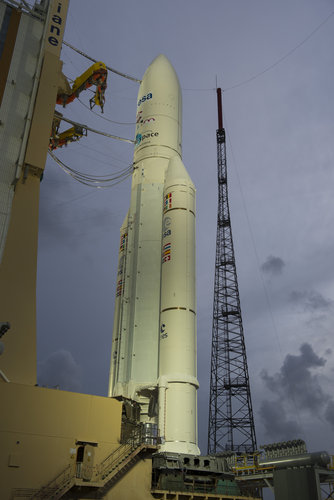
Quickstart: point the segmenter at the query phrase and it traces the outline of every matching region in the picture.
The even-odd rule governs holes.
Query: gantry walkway
[[[158,450],[157,437],[148,439],[146,434],[143,438],[141,433],[136,433],[125,443],[121,445],[110,453],[100,464],[92,467],[90,481],[85,480],[78,476],[76,467],[76,463],[69,465],[58,475],[51,481],[39,490],[17,489],[13,490],[13,498],[24,498],[32,500],[58,500],[62,498],[71,491],[75,495],[76,492],[94,492],[94,498],[102,498],[127,471],[131,469],[140,458],[146,453],[151,454]]]

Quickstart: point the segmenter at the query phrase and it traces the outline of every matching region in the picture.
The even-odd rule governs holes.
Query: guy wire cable
[[[133,140],[124,138],[104,132],[96,130],[91,128],[86,125],[79,123],[69,119],[62,116],[61,119],[62,120],[73,125],[75,125],[90,131],[91,132],[108,137],[114,139],[122,141],[133,144],[136,142]]]
[[[49,154],[53,159],[66,173],[79,182],[90,187],[100,188],[113,187],[127,178],[132,174],[133,167],[132,164],[122,171],[116,173],[119,174],[112,177],[102,176],[92,176],[88,174],[85,174],[69,167],[50,151],[49,150]]]
[[[120,122],[112,120],[98,113],[97,113],[83,102],[80,98],[77,98],[78,101],[87,109],[100,118],[104,119],[104,120],[114,124],[129,126],[130,125],[136,125],[136,122]]]
[[[138,83],[141,83],[141,80],[126,74],[118,71],[113,68],[109,67],[106,64],[106,68],[110,71],[118,75]],[[93,62],[99,62],[95,59],[94,59],[65,41],[63,41],[63,44],[67,46],[89,60]]]

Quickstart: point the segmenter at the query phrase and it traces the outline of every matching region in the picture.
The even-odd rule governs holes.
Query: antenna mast
[[[210,395],[209,410],[208,441],[208,454],[214,454],[225,451],[243,452],[250,453],[257,449],[250,390],[248,370],[236,269],[228,199],[225,132],[223,125],[222,102],[221,88],[217,88],[218,117],[218,128],[216,132],[217,142],[218,194],[218,207],[215,272],[211,361]]]

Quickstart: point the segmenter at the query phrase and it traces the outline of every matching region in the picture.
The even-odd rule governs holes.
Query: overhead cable
[[[102,115],[98,113],[97,113],[83,102],[80,98],[77,98],[77,99],[82,105],[93,113],[97,116],[105,120],[114,124],[130,126],[128,125],[136,125],[136,122],[120,122],[109,119]]]
[[[126,161],[123,159],[118,158],[110,154],[110,152],[106,153],[100,150],[101,149],[96,149],[81,142],[80,144],[80,148],[84,148],[99,154],[109,159],[108,163],[104,162],[105,161],[97,160],[100,162],[110,165],[110,159],[114,160],[121,163],[128,165],[128,161]],[[96,161],[96,156],[94,158]]]
[[[95,161],[96,162],[97,160],[99,164],[104,164],[108,166],[109,167],[112,165],[110,164],[111,160],[114,160],[127,165],[130,163],[127,161],[121,160],[109,154],[106,154],[101,151],[97,149],[92,148],[80,142],[80,151],[78,147],[78,149],[77,154],[83,156],[87,159],[91,159]],[[88,150],[89,151],[96,152],[103,155],[106,159],[102,159],[98,158],[98,160],[96,156],[95,153],[93,157],[86,153],[88,152],[86,151],[82,151],[82,147]],[[124,169],[124,166],[118,166],[119,168],[123,167]],[[112,167],[114,167],[113,164]]]
[[[334,14],[333,10],[313,31],[293,48],[273,63],[258,73],[248,78],[221,90],[224,92],[226,92],[237,88],[245,85],[258,78],[275,67],[282,62],[292,54],[306,42],[321,28],[325,25]],[[209,91],[215,90],[215,88],[182,88],[182,90],[187,91],[192,91],[196,92]]]
[[[330,18],[334,15],[334,11],[332,11],[311,33],[292,49],[269,66],[260,72],[250,77],[249,78],[231,86],[223,89],[223,92],[225,92],[239,87],[245,85],[261,76],[265,73],[272,69],[283,61],[287,58],[299,48],[315,34],[324,24],[328,22]]]
[[[183,88],[182,86],[182,90],[187,91],[195,91],[193,92],[202,91],[216,91],[216,89],[214,88]]]
[[[64,172],[80,183],[90,187],[99,188],[107,188],[112,187],[118,184],[126,179],[132,174],[133,168],[132,164],[126,168],[122,170],[117,172],[113,175],[111,177],[107,175],[105,176],[96,176],[84,173],[70,167],[63,162],[49,150],[49,154],[56,163],[61,167]]]
[[[110,134],[109,134],[105,132],[96,130],[89,127],[87,125],[81,124],[72,120],[68,119],[63,116],[62,115],[61,120],[62,120],[73,125],[83,128],[93,133],[94,133],[108,137],[114,139],[133,144],[136,142],[133,140],[124,138]]]
[[[135,82],[140,83],[141,83],[141,80],[121,72],[116,70],[113,68],[106,66],[107,69],[112,72],[118,75]],[[63,44],[67,46],[92,62],[98,62],[97,60],[89,56],[82,51],[76,48],[67,42],[63,40]]]

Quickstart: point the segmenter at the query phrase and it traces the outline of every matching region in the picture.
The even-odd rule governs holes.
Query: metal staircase
[[[34,500],[58,500],[64,497],[71,489],[71,492],[86,490],[94,491],[94,498],[102,498],[127,471],[132,468],[140,458],[144,452],[152,453],[158,449],[157,441],[157,437],[148,438],[147,434],[142,435],[141,429],[137,429],[126,442],[114,450],[99,464],[92,468],[92,479],[88,481],[78,477],[75,463],[69,465],[58,475],[51,481],[39,490],[30,490],[30,495],[26,489],[25,497]],[[17,498],[21,496],[18,489],[13,491],[13,498]]]
[[[101,472],[101,478],[103,482],[103,486],[99,487],[97,493],[99,498],[102,498],[127,471],[132,468],[139,459],[142,452],[147,451],[153,452],[157,450],[157,445],[148,444],[144,443],[140,443],[136,448],[125,446],[124,449],[119,448],[104,461],[101,465],[105,463],[105,467]]]

